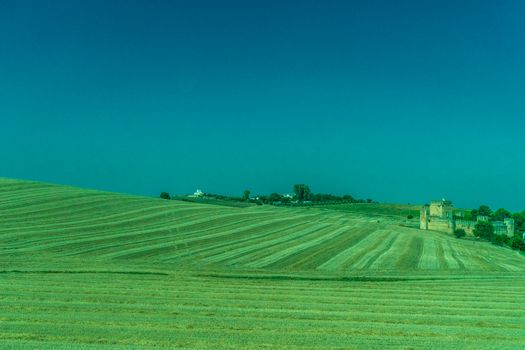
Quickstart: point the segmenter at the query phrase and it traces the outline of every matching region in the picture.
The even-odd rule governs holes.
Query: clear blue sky
[[[473,207],[483,203],[512,210],[525,209],[525,1],[281,1],[72,1],[0,1],[0,176],[48,181],[107,190],[152,195],[164,190],[184,194],[200,188],[207,192],[239,194],[248,187],[254,193],[289,192],[294,183],[308,183],[314,192],[346,193],[387,202],[418,203],[445,196],[460,206]]]

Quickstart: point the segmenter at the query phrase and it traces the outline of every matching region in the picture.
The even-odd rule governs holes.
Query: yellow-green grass
[[[343,211],[355,214],[389,217],[406,217],[411,214],[414,218],[419,216],[420,207],[419,205],[405,204],[372,203],[345,203],[343,204],[338,204],[316,205],[316,207],[331,210]]]
[[[2,348],[102,348],[159,348],[240,349],[283,348],[294,349],[357,348],[381,349],[388,348],[449,349],[521,349],[525,340],[524,321],[525,307],[522,299],[525,292],[524,276],[474,278],[470,279],[365,281],[289,279],[260,275],[251,278],[199,276],[172,272],[168,275],[113,273],[5,273],[0,276],[1,299],[0,320],[0,336]]]
[[[97,349],[189,348],[193,349],[286,348],[295,349],[350,348],[520,349],[525,341],[525,257],[510,250],[485,243],[457,239],[449,235],[405,227],[403,219],[372,212],[356,212],[318,208],[278,208],[270,206],[235,208],[148,198],[0,178],[0,348]]]

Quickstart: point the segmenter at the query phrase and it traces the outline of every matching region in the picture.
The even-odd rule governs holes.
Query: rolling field
[[[406,218],[406,216],[411,215],[415,218],[419,218],[420,206],[408,204],[389,204],[367,203],[345,203],[343,204],[315,205],[315,207],[333,210],[343,211],[354,214],[381,216],[385,217]]]
[[[400,217],[385,214],[391,209],[378,207],[373,210],[329,210],[322,208],[278,208],[269,206],[238,208],[146,198],[0,178],[0,348],[100,349],[186,348],[190,349],[288,348],[293,349],[350,348],[520,349],[525,342],[525,258],[513,251],[484,243],[456,239],[448,235],[406,227]]]

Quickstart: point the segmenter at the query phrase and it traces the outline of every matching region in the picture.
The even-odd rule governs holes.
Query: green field
[[[409,215],[411,215],[418,220],[420,210],[420,206],[407,204],[389,204],[367,203],[347,203],[343,204],[317,205],[315,207],[343,211],[355,214],[363,214],[377,216],[405,218]]]
[[[511,250],[484,243],[457,239],[445,234],[407,227],[403,214],[380,205],[358,208],[286,208],[263,206],[240,208],[154,199],[38,183],[0,179],[0,349],[174,349],[265,349],[326,349],[522,349],[525,342],[525,257]]]

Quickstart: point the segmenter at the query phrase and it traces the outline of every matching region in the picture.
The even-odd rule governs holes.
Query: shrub
[[[407,217],[407,219],[412,219],[415,217],[411,214],[408,214]]]
[[[525,250],[525,243],[523,240],[522,235],[521,233],[517,233],[511,238],[510,243],[510,245],[512,249],[519,250]]]
[[[457,237],[455,238],[461,238],[466,236],[466,233],[464,229],[460,228],[461,229],[457,229],[454,231],[454,235]]]
[[[495,234],[491,236],[490,239],[491,242],[496,245],[504,245],[507,241],[507,237],[503,235]]]
[[[494,234],[494,228],[491,222],[477,222],[475,226],[474,231],[474,235],[478,237],[490,240],[491,238]]]
[[[167,192],[161,192],[160,197],[162,199],[167,199],[167,200],[171,199],[171,197],[169,193]]]
[[[281,202],[283,197],[283,196],[277,193],[273,193],[268,196],[268,202],[272,203]]]

